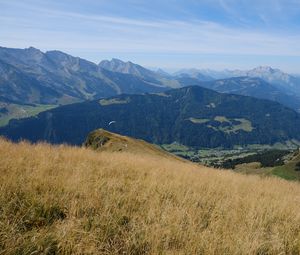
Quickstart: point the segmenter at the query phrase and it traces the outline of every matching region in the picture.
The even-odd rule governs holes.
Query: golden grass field
[[[83,148],[42,144],[32,145],[24,142],[14,144],[2,139],[0,143],[0,254],[228,254],[300,254],[300,184],[270,177],[247,176],[227,171],[214,170],[155,154],[104,151],[98,152]]]

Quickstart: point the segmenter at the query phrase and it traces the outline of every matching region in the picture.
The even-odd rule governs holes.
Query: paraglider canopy
[[[112,124],[116,123],[116,121],[110,121],[108,125],[109,126]]]

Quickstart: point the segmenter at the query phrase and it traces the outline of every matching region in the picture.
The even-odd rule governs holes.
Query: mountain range
[[[292,110],[300,111],[300,96],[297,92],[299,87],[299,78],[269,67],[261,67],[248,71],[220,71],[189,69],[182,70],[174,74],[168,74],[161,69],[153,71],[131,62],[125,62],[119,59],[103,60],[98,64],[58,51],[50,51],[44,52],[32,47],[25,49],[15,49],[0,47],[0,126],[8,125],[0,132],[14,140],[22,138],[33,141],[44,140],[55,143],[65,142],[79,145],[88,132],[98,128],[115,128],[117,132],[146,140],[157,144],[177,142],[190,146],[217,147],[231,147],[238,144],[265,143],[270,144],[299,138],[298,114]],[[107,127],[107,122],[117,119],[117,124]],[[23,120],[10,120],[23,117],[30,117]]]
[[[13,140],[26,139],[34,142],[42,140],[54,143],[82,144],[87,134],[94,129],[102,128],[125,135],[143,139],[149,142],[159,144],[169,144],[175,142],[194,147],[219,147],[230,148],[235,145],[258,144],[273,144],[277,142],[283,142],[294,139],[300,140],[300,115],[276,102],[244,96],[220,93],[197,86],[170,90],[162,93],[137,95],[122,95],[105,99],[89,101],[59,107],[39,114],[38,116],[19,120],[13,120],[5,127],[0,129],[0,134]]]
[[[116,95],[123,93],[134,93],[155,92],[162,91],[164,86],[154,80],[148,81],[142,77],[128,73],[112,72],[84,59],[74,57],[59,51],[49,51],[44,53],[39,50],[34,48],[23,49],[11,49],[2,47],[0,50],[0,88],[1,98],[5,101],[11,101],[19,103],[65,104],[86,100]]]
[[[122,63],[127,66],[129,72],[124,72],[111,71],[106,68],[102,68],[103,63],[98,65],[86,60],[58,51],[51,51],[43,52],[35,48],[31,47],[27,49],[15,49],[0,47],[0,126],[6,125],[10,119],[30,116],[44,110],[61,105],[112,96],[124,93],[134,93],[157,92],[163,91],[167,89],[180,86],[177,80],[166,79],[163,75],[158,74],[134,64],[117,61],[119,66]],[[111,67],[116,62],[116,60],[111,60]]]
[[[260,66],[250,70],[227,70],[219,71],[207,69],[184,69],[177,71],[174,75],[180,78],[185,77],[195,78],[201,81],[208,81],[212,80],[225,79],[235,77],[244,77],[259,78],[275,86],[279,89],[291,95],[295,94],[300,97],[300,80],[299,76],[291,75],[281,71],[282,70],[272,68],[268,66]]]
[[[300,112],[300,96],[295,95],[290,93],[267,82],[260,78],[246,77],[236,77],[224,79],[208,81],[201,81],[196,78],[192,78],[187,76],[181,76],[178,80],[183,86],[187,86],[196,85],[214,90],[218,92],[223,93],[242,95],[249,96],[257,98],[266,99],[278,102],[295,110]]]
[[[294,109],[300,112],[300,78],[283,72],[281,70],[272,68],[267,66],[261,66],[248,71],[234,70],[215,71],[207,69],[200,70],[196,69],[183,69],[171,75],[160,69],[156,72],[151,71],[139,65],[130,62],[126,62],[116,59],[112,59],[111,61],[105,60],[98,65],[103,68],[114,72],[129,73],[149,81],[153,81],[169,87],[179,87],[197,85],[212,89],[218,92],[225,93],[230,93],[255,97],[275,101]],[[165,81],[169,79],[169,83]]]
[[[25,49],[16,49],[0,47],[0,102],[20,104],[45,104],[58,105],[113,96],[124,93],[135,94],[151,92],[160,92],[172,88],[177,88],[189,85],[201,85],[198,81],[204,82],[212,81],[219,79],[228,79],[234,77],[246,77],[259,78],[271,84],[273,86],[258,86],[257,80],[248,80],[248,83],[251,88],[251,93],[247,93],[247,88],[245,91],[245,82],[242,83],[240,89],[236,89],[239,85],[237,79],[233,80],[235,84],[235,90],[226,90],[226,93],[233,93],[242,89],[242,94],[252,96],[260,95],[261,98],[266,98],[284,103],[290,100],[277,100],[277,96],[269,96],[272,94],[279,91],[287,96],[291,96],[291,101],[299,100],[296,95],[300,96],[300,79],[294,76],[284,73],[277,69],[273,69],[269,67],[261,67],[248,71],[221,71],[189,69],[182,70],[172,75],[170,75],[160,69],[155,72],[133,63],[129,61],[125,62],[118,59],[106,60],[101,61],[98,65],[78,57],[74,57],[58,50],[44,52],[32,47]],[[190,79],[194,79],[193,83],[185,82]],[[256,87],[260,92],[253,93]],[[223,93],[223,89],[216,90]],[[211,90],[217,87],[212,85]],[[208,87],[209,83],[202,86]],[[292,105],[286,105],[294,108]]]

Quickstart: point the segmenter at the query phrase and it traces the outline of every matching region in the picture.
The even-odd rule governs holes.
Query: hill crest
[[[159,147],[155,145],[148,143],[143,140],[121,135],[116,133],[110,132],[106,130],[101,128],[93,131],[89,133],[83,145],[88,148],[98,151],[115,152],[128,152],[136,154],[145,154],[154,155],[167,158],[177,159],[181,161],[184,160],[180,158],[163,150]]]

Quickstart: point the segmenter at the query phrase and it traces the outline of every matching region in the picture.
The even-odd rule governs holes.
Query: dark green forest
[[[5,136],[15,141],[25,139],[34,142],[43,140],[53,143],[65,143],[77,145],[81,145],[89,132],[98,128],[103,128],[110,131],[142,139],[155,144],[169,144],[175,141],[191,147],[230,148],[235,145],[256,144],[270,144],[295,139],[300,140],[300,117],[296,112],[275,102],[244,96],[218,93],[214,91],[196,86],[192,86],[155,94],[131,95],[122,95],[107,99],[88,101],[60,107],[41,113],[37,116],[25,119],[11,121],[8,126],[0,129],[0,134]],[[110,121],[116,121],[110,125]]]

